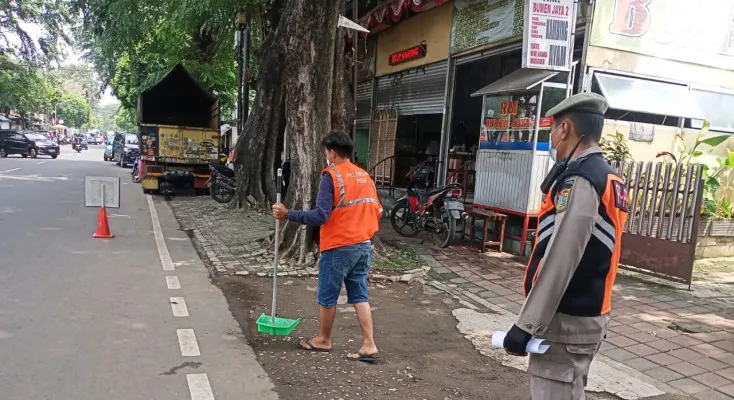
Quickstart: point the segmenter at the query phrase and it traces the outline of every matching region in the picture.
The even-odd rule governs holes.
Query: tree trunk
[[[261,48],[261,65],[255,104],[237,144],[235,161],[238,180],[238,197],[241,202],[251,195],[259,206],[267,209],[276,196],[275,171],[282,163],[281,154],[284,147],[284,135],[288,141],[286,157],[291,161],[290,185],[283,203],[289,208],[305,210],[313,208],[324,162],[321,140],[331,129],[345,129],[348,113],[344,112],[346,99],[336,93],[344,93],[344,31],[337,28],[338,16],[344,12],[345,0],[332,1],[328,6],[309,0],[283,0],[274,4],[282,5],[282,9],[270,9],[271,16],[278,15]],[[283,257],[294,258],[297,263],[311,262],[306,257],[314,248],[314,230],[285,222],[281,231]]]

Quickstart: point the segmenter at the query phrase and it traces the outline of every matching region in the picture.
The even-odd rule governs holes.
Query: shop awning
[[[533,69],[519,69],[501,78],[471,94],[471,97],[475,97],[488,95],[524,92],[529,90],[558,74],[557,72]]]
[[[595,73],[595,78],[602,93],[606,98],[611,109],[675,117],[699,119],[705,119],[704,115],[693,95],[686,86],[634,78],[624,77],[599,73]]]

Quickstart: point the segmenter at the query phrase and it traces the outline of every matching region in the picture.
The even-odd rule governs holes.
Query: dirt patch
[[[419,285],[391,284],[370,287],[375,324],[375,335],[384,361],[376,366],[347,360],[346,353],[358,349],[361,338],[355,313],[349,305],[339,305],[334,332],[334,349],[330,354],[304,352],[296,348],[297,337],[309,338],[316,333],[318,325],[315,297],[316,279],[283,279],[279,291],[279,315],[289,318],[302,317],[303,321],[290,337],[271,337],[257,333],[256,318],[263,312],[270,313],[271,280],[228,276],[215,278],[214,282],[225,293],[232,311],[261,363],[275,384],[281,400],[323,399],[431,399],[442,400],[465,399],[526,399],[528,380],[525,373],[502,365],[481,355],[456,330],[456,321],[450,312],[460,304],[444,294]],[[614,397],[591,394],[590,399],[609,399]]]

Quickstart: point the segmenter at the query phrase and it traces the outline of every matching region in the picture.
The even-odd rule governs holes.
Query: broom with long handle
[[[272,301],[271,322],[274,326],[276,315],[277,291],[278,258],[280,237],[280,220],[276,218],[274,241],[274,256],[273,279],[273,288],[272,290],[273,294]],[[276,185],[277,189],[276,200],[277,205],[281,203],[282,175],[282,168],[277,169],[277,178]]]

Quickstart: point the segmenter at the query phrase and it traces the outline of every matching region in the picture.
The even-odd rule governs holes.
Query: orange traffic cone
[[[112,238],[114,237],[110,232],[107,215],[105,207],[101,207],[98,218],[97,229],[92,238]]]

